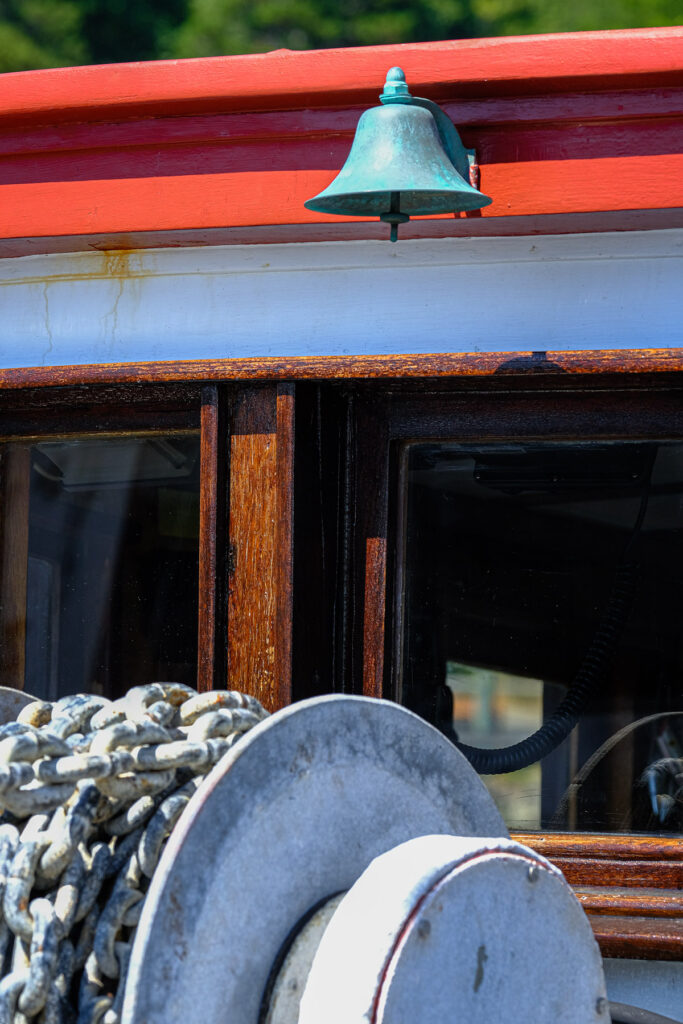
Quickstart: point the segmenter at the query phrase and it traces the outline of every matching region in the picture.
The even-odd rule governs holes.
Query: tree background
[[[303,49],[551,32],[675,25],[681,16],[681,0],[463,0],[213,0],[0,0],[0,72],[73,65],[267,51],[278,48]]]

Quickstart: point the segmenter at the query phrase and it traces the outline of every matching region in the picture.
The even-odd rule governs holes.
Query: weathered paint
[[[683,209],[683,156],[681,152],[683,29],[674,28],[292,53],[31,72],[3,76],[0,98],[0,233],[5,253],[52,251],[69,235],[90,241],[126,233],[132,246],[146,244],[140,236],[157,234],[156,245],[176,244],[183,232],[239,230],[256,242],[259,230],[284,227],[308,230],[323,225],[328,237],[339,239],[353,225],[358,237],[373,238],[374,225],[366,220],[328,219],[304,208],[304,201],[327,187],[346,159],[361,110],[376,102],[387,67],[399,60],[417,93],[439,101],[463,133],[464,145],[477,148],[482,190],[494,200],[479,216],[463,219],[466,235],[481,235],[489,222],[500,225],[494,233],[526,232],[526,223],[506,225],[512,218],[546,218]],[[410,226],[412,234],[430,234],[436,222],[432,218]],[[453,234],[463,234],[463,224],[448,219]],[[533,230],[544,233],[555,229],[538,223]]]
[[[297,52],[284,49],[265,54],[88,67],[17,73],[4,76],[0,117],[11,123],[71,122],[87,119],[112,120],[142,113],[184,113],[233,110],[283,110],[293,106],[317,107],[322,104],[367,103],[376,92],[377,82],[400,50],[401,65],[414,83],[430,89],[436,100],[448,94],[455,83],[461,95],[555,92],[567,89],[609,89],[637,79],[647,82],[660,77],[668,85],[678,82],[683,68],[682,27],[590,32],[499,38]]]
[[[0,364],[3,368],[135,361],[272,356],[450,352],[485,352],[660,348],[681,346],[680,283],[683,278],[683,230],[548,237],[406,241],[395,247],[385,241],[79,253],[0,260]]]

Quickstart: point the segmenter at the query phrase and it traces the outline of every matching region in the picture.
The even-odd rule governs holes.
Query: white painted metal
[[[412,837],[427,834],[508,835],[488,792],[462,755],[437,731],[397,704],[357,697],[331,696],[294,704],[254,727],[216,767],[177,824],[152,881],[134,943],[122,1017],[123,1024],[256,1023],[269,974],[291,930],[313,906],[352,885],[375,856]]]
[[[608,996],[610,1000],[637,1006],[665,1016],[677,1021],[683,1022],[683,962],[663,961],[642,961],[622,959],[604,959],[603,964],[607,985]]]
[[[345,896],[322,937],[301,1002],[299,1024],[443,1024],[484,1024],[504,1020],[541,1024],[607,1024],[609,1016],[600,954],[587,918],[560,872],[531,850],[509,840],[484,840],[441,835],[416,838],[377,858]]]
[[[310,971],[312,963],[324,932],[345,894],[341,893],[326,902],[311,915],[298,932],[287,950],[281,966],[277,964],[272,990],[266,991],[264,1002],[264,1019],[258,1024],[299,1024],[300,1003]]]
[[[93,252],[0,260],[0,367],[235,357],[400,353],[542,351],[671,347],[683,345],[679,297],[683,278],[683,230],[504,238],[406,240],[396,245],[375,241],[238,246],[153,250],[116,254]]]

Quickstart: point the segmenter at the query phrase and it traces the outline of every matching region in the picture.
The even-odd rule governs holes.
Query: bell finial
[[[383,92],[380,96],[380,101],[384,104],[391,102],[406,102],[406,97],[411,98],[404,72],[400,67],[396,66],[389,69],[387,74]]]

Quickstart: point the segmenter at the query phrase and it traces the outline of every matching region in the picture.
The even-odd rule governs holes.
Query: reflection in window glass
[[[452,724],[459,740],[469,745],[486,748],[505,747],[522,740],[540,727],[543,719],[543,683],[539,680],[527,679],[499,671],[451,662],[446,663],[446,684],[452,694],[453,706]],[[540,765],[536,763],[515,772],[485,776],[484,780],[506,820],[521,823],[528,829],[540,828]]]
[[[449,443],[409,445],[407,463],[401,622],[400,694],[402,702],[431,721],[456,741],[474,748],[485,780],[511,828],[676,833],[683,831],[683,590],[679,584],[683,552],[683,444],[676,442],[549,443],[533,442],[474,446]],[[566,707],[577,699],[578,708],[564,736],[549,741],[548,722],[571,721]],[[527,740],[543,726],[543,755],[524,758],[532,748]]]
[[[27,446],[25,501],[15,501],[6,511],[16,522],[27,521],[26,550],[5,555],[5,573],[12,572],[26,593],[25,640],[24,689],[47,700],[82,690],[116,696],[135,684],[157,679],[195,683],[197,652],[197,603],[199,496],[199,439],[195,433],[163,436],[90,438],[71,440],[46,440]]]

